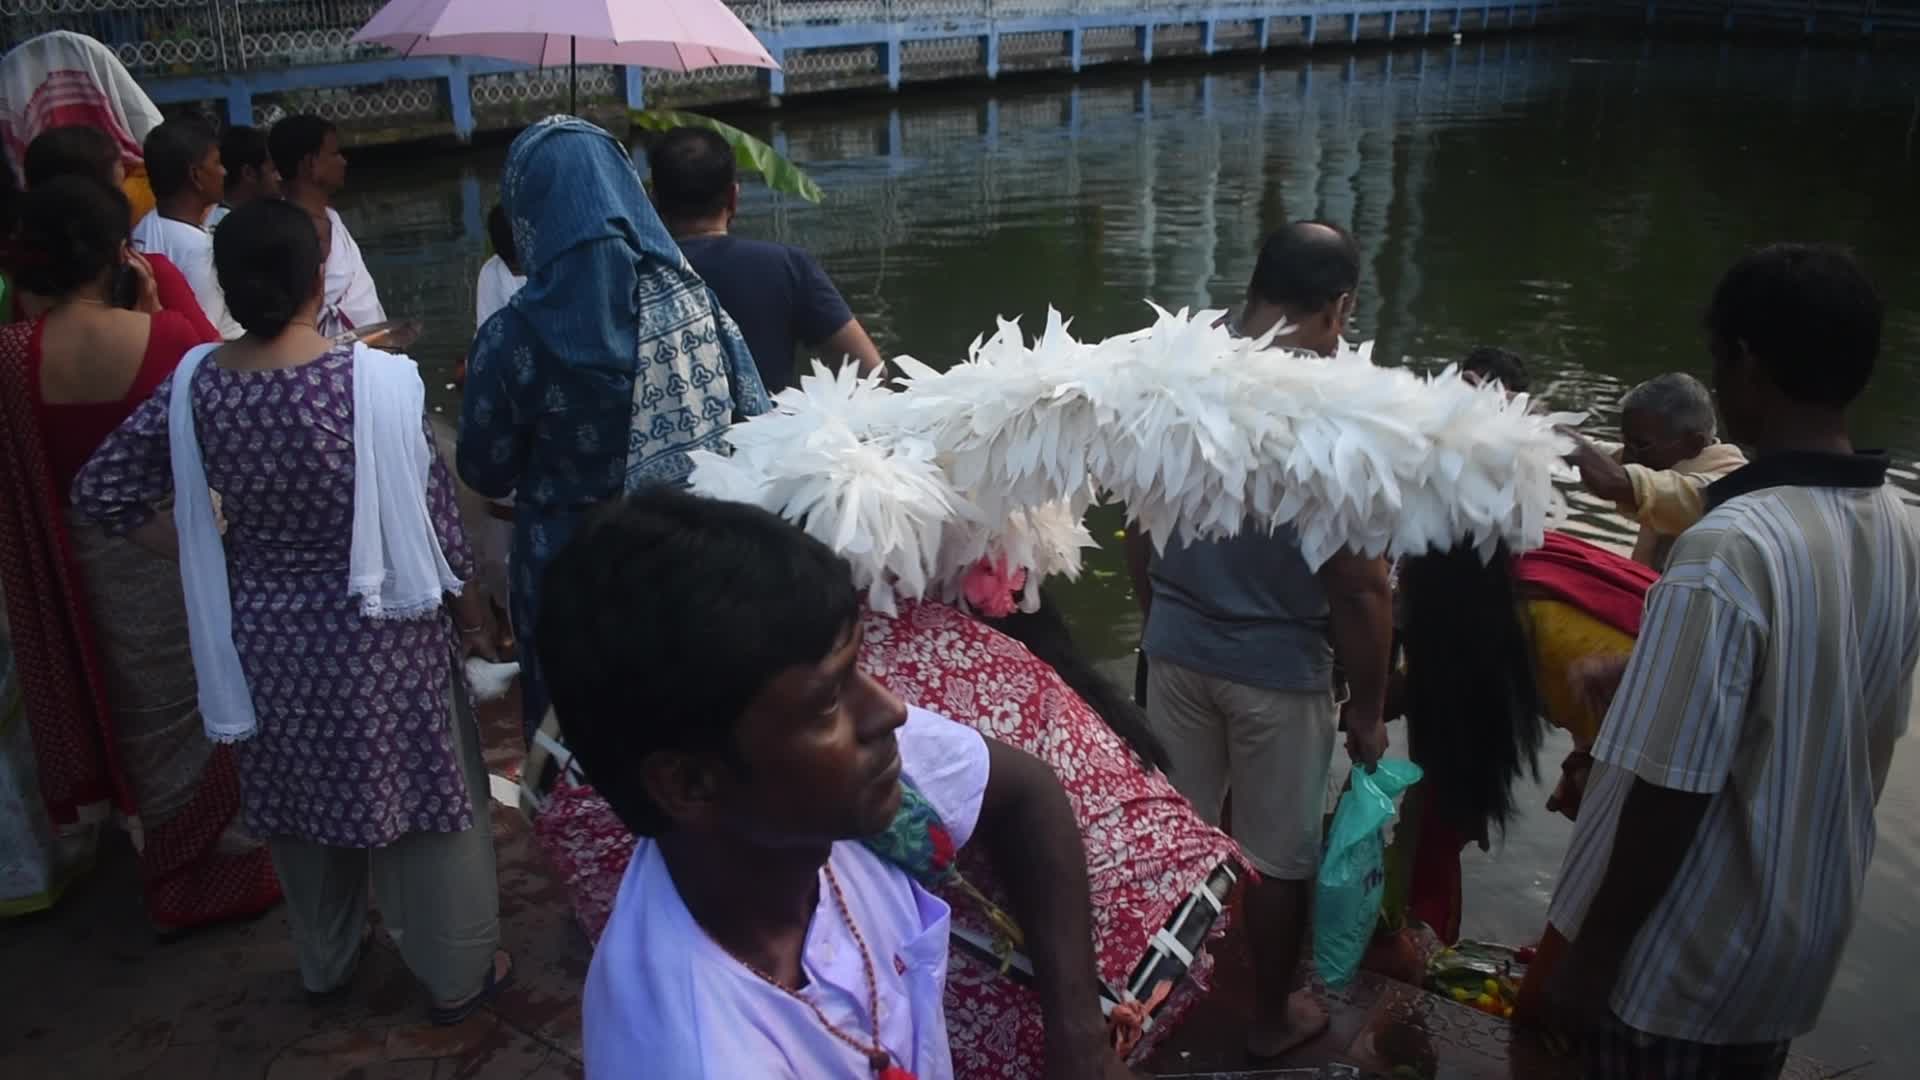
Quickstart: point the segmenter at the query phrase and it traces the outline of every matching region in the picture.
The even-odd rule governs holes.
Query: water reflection
[[[1869,264],[1890,303],[1884,369],[1859,414],[1860,435],[1910,463],[1918,446],[1920,298],[1914,137],[1920,69],[1910,57],[1521,37],[1410,51],[1277,56],[1268,64],[1103,72],[1076,82],[1012,82],[992,90],[945,90],[882,101],[828,100],[735,117],[804,162],[828,194],[819,207],[747,191],[739,230],[806,246],[818,253],[884,349],[945,363],[1004,313],[1036,322],[1049,303],[1074,316],[1081,334],[1106,335],[1141,326],[1148,297],[1166,305],[1230,305],[1240,298],[1263,233],[1290,219],[1317,216],[1353,230],[1365,259],[1357,330],[1380,341],[1375,356],[1433,365],[1481,343],[1501,343],[1534,359],[1536,386],[1555,407],[1589,409],[1604,432],[1623,388],[1667,369],[1703,370],[1697,318],[1716,274],[1744,247],[1771,239],[1816,237],[1853,243]],[[416,353],[443,376],[472,334],[472,296],[502,149],[359,162],[344,208],[393,312],[425,318],[430,334]],[[1903,1023],[1917,939],[1907,900],[1920,876],[1920,760],[1903,748],[1881,814],[1884,835],[1859,933],[1812,1051],[1839,1066],[1877,1055],[1885,1062],[1920,1062],[1920,1032]],[[1534,931],[1566,837],[1560,819],[1534,815],[1471,874],[1470,927],[1515,938]],[[1101,655],[1124,656],[1138,630],[1117,557],[1103,551],[1064,596],[1084,639]],[[1625,524],[1591,499],[1573,497],[1577,530],[1624,539]],[[1096,515],[1094,534],[1106,541],[1119,525],[1111,511]],[[1920,479],[1905,465],[1894,474],[1911,489]]]

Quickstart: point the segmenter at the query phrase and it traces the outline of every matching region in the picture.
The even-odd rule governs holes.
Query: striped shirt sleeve
[[[1760,621],[1704,566],[1654,587],[1638,640],[1593,752],[1595,758],[1629,771],[1650,784],[1677,791],[1712,795],[1725,785],[1741,738],[1763,638]]]

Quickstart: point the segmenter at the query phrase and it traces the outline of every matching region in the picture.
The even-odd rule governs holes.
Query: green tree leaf
[[[806,173],[763,141],[724,122],[698,114],[665,109],[636,109],[629,112],[630,122],[635,129],[651,133],[664,133],[678,127],[698,127],[714,131],[723,137],[733,149],[738,168],[760,174],[769,188],[775,192],[794,195],[816,204],[823,200],[824,192]]]

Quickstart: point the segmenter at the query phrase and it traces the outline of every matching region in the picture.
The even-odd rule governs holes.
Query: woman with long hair
[[[1570,732],[1575,746],[1549,808],[1574,815],[1585,759],[1602,719],[1581,694],[1579,666],[1595,657],[1624,657],[1632,648],[1646,591],[1657,575],[1629,559],[1559,532],[1548,532],[1544,546],[1515,555],[1502,545],[1487,557],[1467,547],[1405,559],[1399,568],[1405,672],[1400,684],[1412,757],[1426,776],[1409,794],[1394,844],[1399,860],[1390,870],[1405,898],[1406,910],[1448,944],[1458,939],[1462,914],[1459,854],[1463,847],[1502,832],[1517,810],[1513,785],[1525,775],[1538,775],[1537,756],[1548,723]]]
[[[347,989],[366,943],[369,879],[405,962],[429,993],[435,1022],[457,1023],[506,984],[512,961],[501,951],[487,783],[478,737],[456,660],[459,652],[492,654],[487,612],[477,593],[461,587],[473,570],[449,475],[427,435],[422,380],[411,361],[359,345],[341,345],[314,329],[323,299],[322,249],[306,212],[274,199],[236,209],[214,239],[215,271],[245,337],[196,349],[90,460],[74,486],[78,508],[112,532],[177,552],[207,732],[236,750],[247,827],[266,840],[286,892],[302,981],[309,994],[328,996]],[[218,494],[226,525],[222,537],[208,490]],[[170,518],[155,515],[169,495],[179,502]]]
[[[510,613],[522,668],[523,726],[530,738],[547,709],[533,633],[541,575],[589,507],[626,489],[685,481],[691,450],[716,447],[730,422],[768,409],[765,391],[740,333],[675,246],[650,203],[626,148],[601,128],[582,120],[553,116],[515,138],[502,177],[502,195],[526,283],[482,328],[473,346],[462,407],[457,460],[460,476],[482,496],[514,499]]]
[[[179,579],[170,562],[69,513],[66,495],[87,459],[171,374],[187,350],[216,338],[189,291],[163,287],[129,245],[125,195],[88,178],[63,175],[38,186],[23,197],[15,254],[18,287],[47,299],[51,308],[30,320],[0,327],[0,400],[8,443],[0,508],[0,556],[9,620],[37,759],[40,789],[56,824],[75,827],[116,812],[127,817],[139,857],[148,918],[163,933],[262,912],[280,896],[265,848],[238,828],[239,793],[230,752],[209,742],[202,730],[194,665],[186,644],[186,615]]]

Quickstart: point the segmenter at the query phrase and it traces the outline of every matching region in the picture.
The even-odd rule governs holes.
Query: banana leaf
[[[642,132],[662,134],[674,128],[684,126],[710,129],[722,136],[734,150],[737,165],[740,169],[760,174],[769,188],[778,193],[794,195],[813,203],[820,203],[824,196],[822,189],[802,170],[763,141],[724,122],[698,114],[666,109],[636,109],[628,111],[631,125]]]

